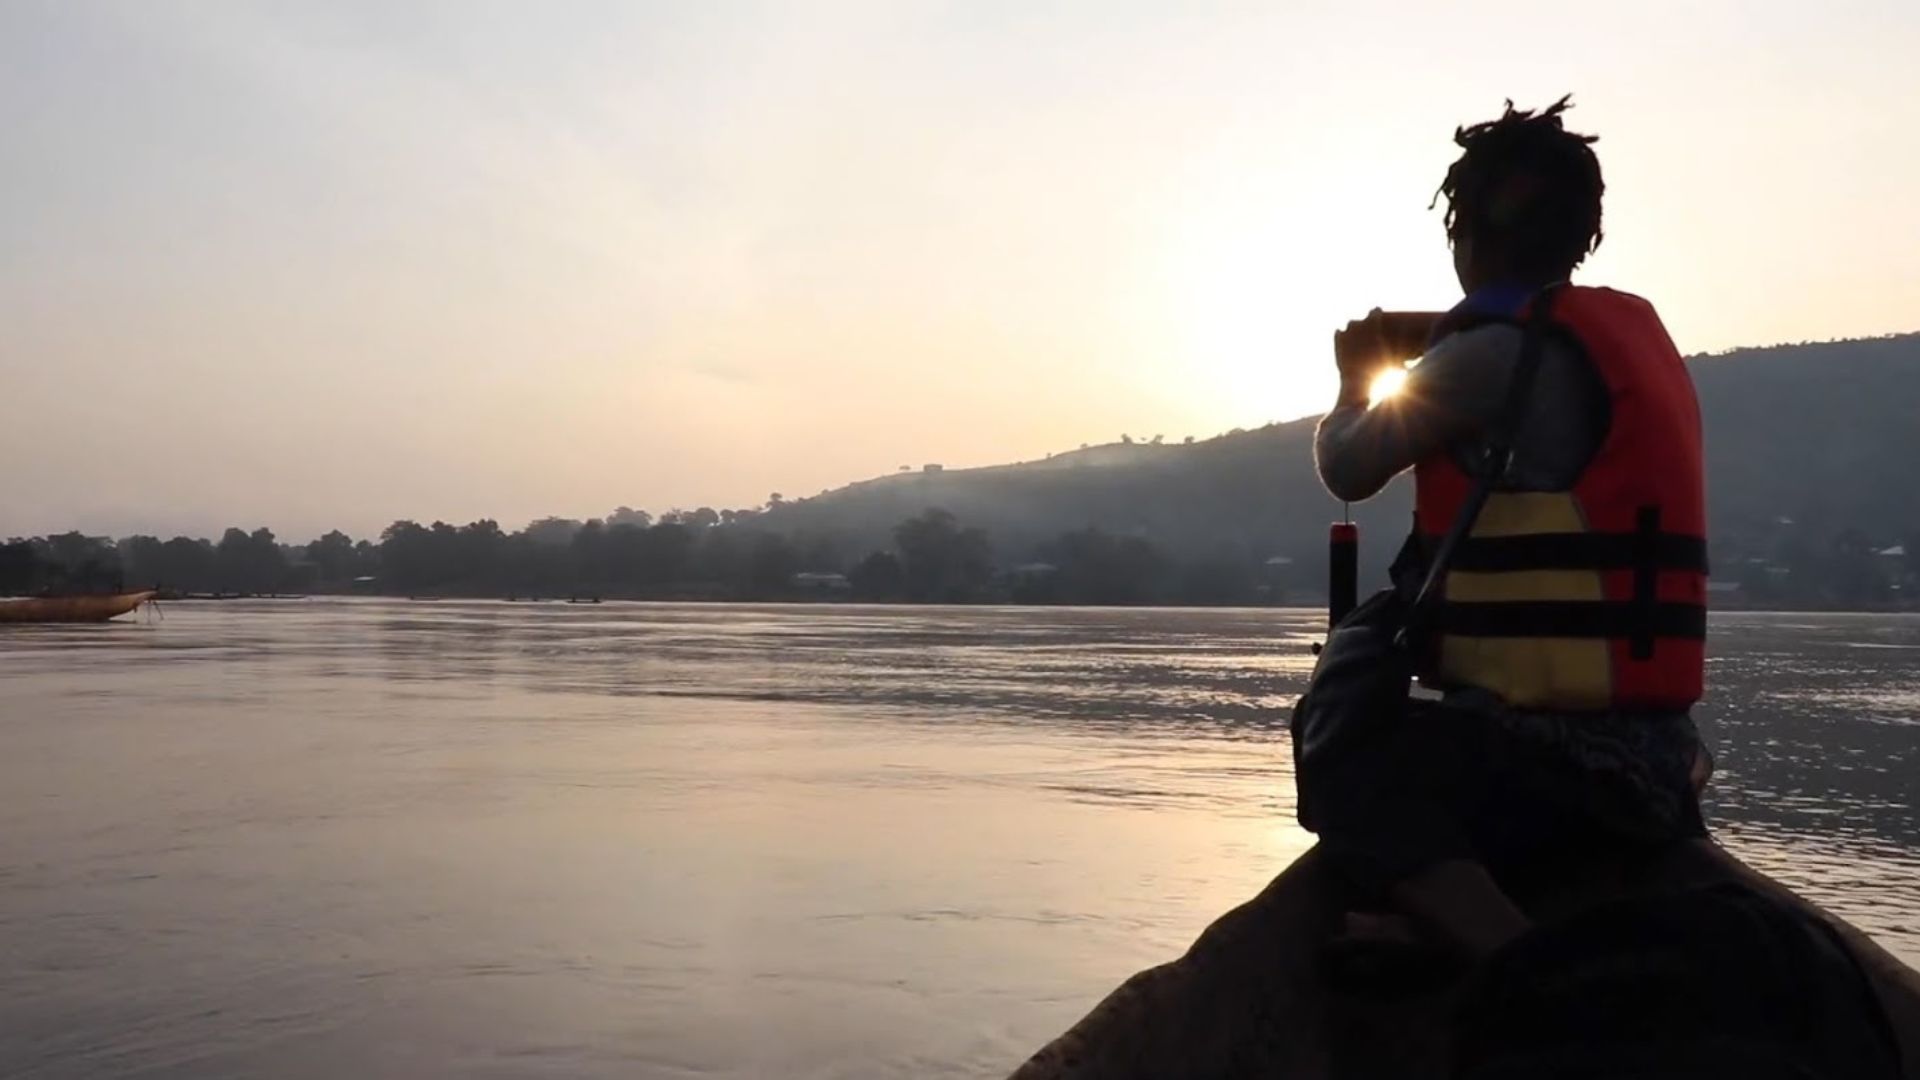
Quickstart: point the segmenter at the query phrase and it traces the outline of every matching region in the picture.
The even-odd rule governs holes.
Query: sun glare
[[[1396,395],[1402,388],[1408,379],[1408,371],[1405,366],[1393,365],[1382,370],[1371,383],[1369,389],[1369,407],[1376,406]]]

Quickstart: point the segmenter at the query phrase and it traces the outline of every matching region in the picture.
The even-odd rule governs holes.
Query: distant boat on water
[[[120,594],[0,599],[0,623],[50,623],[103,622],[132,611],[155,596],[154,590]]]

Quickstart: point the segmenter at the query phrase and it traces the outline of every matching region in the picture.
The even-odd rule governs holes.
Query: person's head
[[[1445,223],[1461,285],[1468,291],[1496,282],[1541,285],[1565,279],[1602,240],[1601,205],[1604,188],[1599,163],[1590,146],[1598,137],[1568,132],[1561,121],[1571,97],[1564,97],[1544,110],[1516,110],[1510,100],[1500,118],[1455,129],[1455,141],[1464,151],[1448,171],[1434,199],[1447,198]]]

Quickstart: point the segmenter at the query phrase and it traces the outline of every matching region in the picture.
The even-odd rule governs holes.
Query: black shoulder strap
[[[1460,545],[1470,533],[1497,482],[1505,475],[1512,461],[1514,444],[1525,416],[1551,320],[1551,310],[1560,285],[1550,285],[1535,295],[1523,331],[1521,350],[1508,385],[1507,399],[1486,433],[1482,460],[1466,499],[1428,563],[1425,576],[1408,612],[1407,627],[1400,632],[1402,642],[1421,621],[1423,613],[1431,606]]]

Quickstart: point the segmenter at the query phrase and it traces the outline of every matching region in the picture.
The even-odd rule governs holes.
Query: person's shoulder
[[[1655,305],[1647,298],[1634,292],[1609,286],[1582,285],[1569,287],[1568,293],[1577,303],[1631,307],[1642,309],[1657,316]]]
[[[1503,319],[1477,322],[1447,334],[1439,339],[1428,351],[1429,356],[1441,351],[1466,351],[1518,340],[1523,336],[1523,326],[1518,322]]]
[[[1447,334],[1430,347],[1412,371],[1428,379],[1451,374],[1461,369],[1509,368],[1517,356],[1524,338],[1523,330],[1516,324],[1503,321],[1481,322]]]

